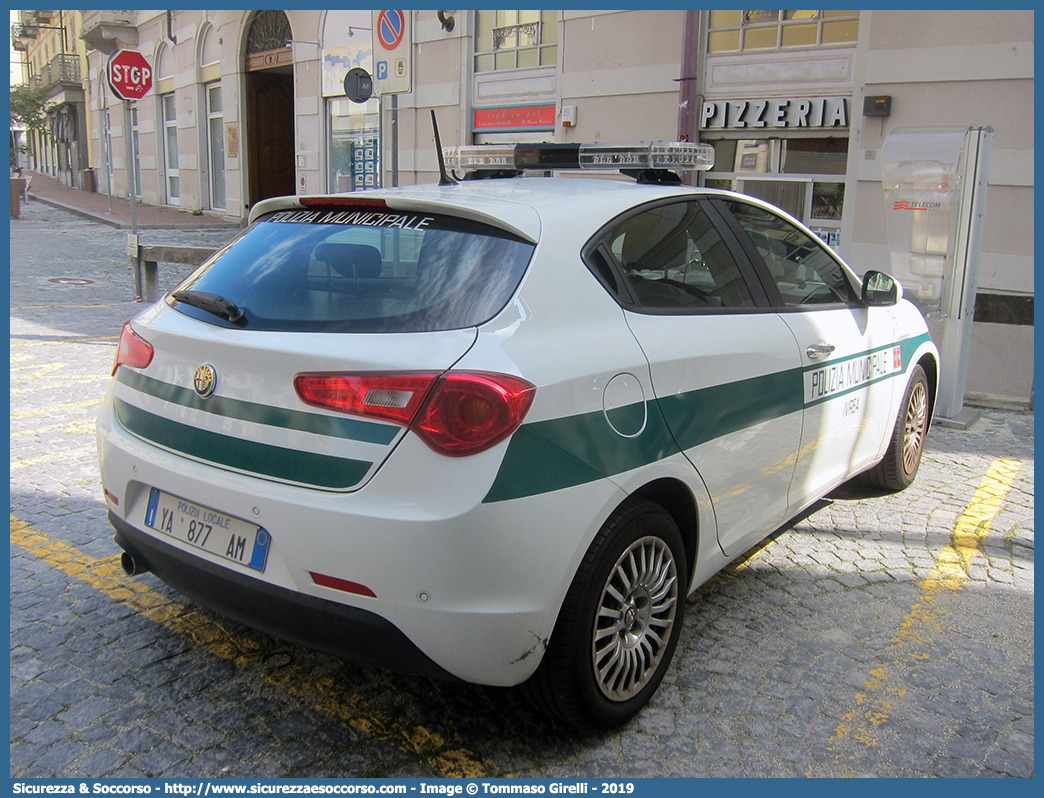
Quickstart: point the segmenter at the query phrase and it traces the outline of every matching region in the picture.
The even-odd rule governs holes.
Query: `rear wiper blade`
[[[173,292],[172,296],[175,300],[201,309],[220,317],[225,317],[231,322],[235,322],[241,319],[245,313],[235,303],[219,295],[201,291],[185,290]]]

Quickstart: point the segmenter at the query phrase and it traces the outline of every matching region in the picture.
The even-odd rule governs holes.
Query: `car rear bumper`
[[[351,660],[395,670],[452,677],[467,682],[499,686],[518,685],[530,677],[538,665],[575,569],[607,513],[623,499],[623,492],[608,479],[512,500],[483,502],[506,444],[468,458],[447,458],[435,453],[415,436],[407,435],[364,488],[351,492],[319,491],[253,477],[177,456],[126,433],[105,404],[97,420],[101,477],[118,542],[172,587],[217,612],[278,637]],[[272,537],[265,565],[257,572],[145,526],[152,489],[262,528]]]
[[[149,570],[174,589],[213,610],[280,639],[330,654],[355,663],[430,677],[459,681],[456,677],[430,659],[392,623],[372,612],[289,590],[213,564],[145,534],[110,512],[109,519],[116,531],[115,542],[145,570]]]

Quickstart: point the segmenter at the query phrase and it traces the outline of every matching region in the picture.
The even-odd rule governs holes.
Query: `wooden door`
[[[294,135],[294,103],[292,75],[261,71],[246,74],[249,175],[249,198],[251,206],[266,198],[295,194]]]

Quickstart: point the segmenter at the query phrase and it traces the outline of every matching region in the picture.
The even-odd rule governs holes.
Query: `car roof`
[[[536,243],[548,226],[556,229],[564,216],[575,230],[594,230],[616,215],[632,207],[663,198],[711,191],[691,187],[638,184],[630,180],[581,177],[518,177],[496,179],[468,180],[450,185],[426,184],[335,194],[275,198],[262,201],[251,210],[249,221],[253,223],[262,215],[273,211],[301,208],[317,201],[343,199],[346,204],[383,204],[391,210],[449,214],[493,225]]]

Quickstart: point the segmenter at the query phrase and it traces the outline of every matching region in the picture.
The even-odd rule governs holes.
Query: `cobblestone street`
[[[620,731],[584,734],[551,722],[531,708],[515,691],[444,683],[363,668],[273,640],[194,605],[149,574],[131,579],[123,574],[99,486],[94,421],[108,384],[120,326],[144,307],[134,301],[125,232],[31,201],[11,224],[11,609],[11,777],[537,776],[1024,777],[1034,776],[1034,416],[990,409],[967,431],[933,428],[917,482],[902,494],[880,497],[845,486],[736,562],[691,597],[674,662],[651,705]],[[140,230],[142,243],[219,248],[237,230]],[[191,269],[162,265],[159,285],[164,292]]]

